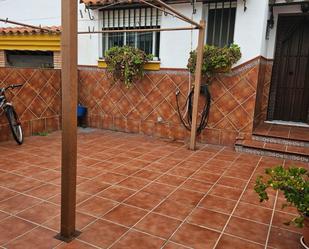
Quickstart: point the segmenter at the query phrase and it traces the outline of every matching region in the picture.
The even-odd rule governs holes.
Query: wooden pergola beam
[[[201,20],[200,23],[201,28],[199,30],[198,42],[197,53],[196,67],[195,71],[194,92],[193,105],[192,118],[192,122],[190,139],[190,143],[189,147],[192,151],[196,149],[196,138],[198,111],[198,107],[200,91],[201,82],[202,74],[203,54],[203,50],[205,41],[205,36],[206,22],[203,20]]]
[[[195,27],[180,27],[178,28],[158,28],[140,29],[130,29],[114,30],[110,30],[92,31],[81,31],[77,33],[80,34],[91,34],[108,33],[121,33],[125,32],[130,33],[135,32],[139,33],[150,32],[156,32],[173,31],[192,30],[199,29]]]
[[[199,28],[200,29],[202,28],[199,23],[196,22],[184,15],[172,7],[160,0],[151,0],[161,6],[170,11],[179,17],[183,20]]]
[[[77,84],[78,80],[77,61],[77,10],[77,0],[62,0],[62,37],[61,41],[62,55],[62,69],[61,73],[62,85],[62,155],[61,178],[61,225],[59,239],[69,242],[79,234],[76,230],[76,182],[77,160]]]
[[[0,22],[8,23],[13,24],[19,26],[27,27],[29,28],[41,30],[48,32],[57,32],[57,31],[47,28],[39,26],[36,26],[20,22],[9,20],[8,18],[6,19],[0,18]]]

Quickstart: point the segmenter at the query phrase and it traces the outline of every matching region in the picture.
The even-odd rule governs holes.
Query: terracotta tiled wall
[[[28,136],[39,132],[59,130],[59,118],[61,102],[61,85],[60,70],[34,69],[24,69],[4,68],[0,68],[0,87],[1,87],[11,84],[24,84],[23,87],[7,92],[7,97],[13,104],[21,120],[25,135]],[[1,109],[0,112],[0,141],[11,139],[11,135],[5,115]]]
[[[262,58],[261,60],[259,77],[258,81],[257,94],[257,98],[255,111],[254,126],[255,127],[260,123],[266,120],[267,118],[267,114],[268,102],[270,87],[272,72],[273,65],[273,61],[267,60]]]
[[[88,107],[88,124],[92,127],[103,128],[122,131],[146,134],[165,138],[181,140],[188,138],[189,134],[180,123],[176,109],[175,93],[178,88],[181,93],[181,102],[183,103],[188,91],[189,74],[184,71],[167,71],[151,72],[147,73],[143,79],[135,84],[133,88],[127,90],[121,83],[111,84],[111,80],[102,69],[84,68],[79,71],[79,99],[80,103]],[[216,78],[210,87],[213,99],[212,104],[208,127],[201,135],[199,139],[203,142],[216,144],[233,145],[237,136],[251,135],[253,126],[256,91],[258,80],[260,64],[260,60],[257,59],[235,70],[230,74],[221,76]],[[163,122],[158,122],[160,118]]]

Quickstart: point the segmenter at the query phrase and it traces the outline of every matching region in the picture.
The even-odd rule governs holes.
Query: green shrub
[[[214,46],[209,45],[205,45],[203,51],[203,56],[202,75],[208,79],[210,79],[217,73],[230,71],[231,67],[241,58],[241,53],[240,48],[237,44],[233,44],[229,47],[224,47],[222,48]],[[189,58],[187,67],[191,73],[195,73],[197,55],[196,51],[192,51]]]
[[[282,209],[287,206],[293,206],[297,208],[299,215],[291,221],[284,224],[288,224],[292,223],[298,227],[303,227],[304,218],[309,216],[309,189],[308,172],[303,168],[295,168],[291,167],[286,169],[281,166],[277,167],[271,168],[266,169],[267,179],[264,179],[261,175],[257,178],[254,190],[258,193],[261,202],[269,199],[268,195],[266,191],[269,188],[276,190],[282,191],[286,199],[287,203],[283,205]]]
[[[152,59],[152,55],[147,55],[141,50],[133,47],[127,46],[121,47],[113,47],[106,51],[105,56],[105,60],[107,65],[107,69],[112,75],[115,81],[119,80],[123,81],[127,88],[131,87],[133,83],[141,78],[144,74],[144,64],[148,61]]]

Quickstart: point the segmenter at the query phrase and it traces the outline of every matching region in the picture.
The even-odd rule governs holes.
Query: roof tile
[[[44,28],[50,29],[50,32],[44,30],[32,28],[26,27],[0,27],[0,35],[19,34],[33,34],[52,33],[57,33],[61,31],[61,27],[59,26],[53,26],[49,27],[41,27]]]

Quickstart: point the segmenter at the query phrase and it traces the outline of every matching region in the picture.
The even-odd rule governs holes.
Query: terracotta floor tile
[[[147,180],[152,181],[161,176],[161,173],[155,172],[148,170],[142,170],[138,172],[133,175],[135,177],[137,177],[142,178]]]
[[[53,248],[62,242],[54,238],[55,234],[55,232],[49,230],[44,228],[39,227],[9,243],[6,248],[15,249],[32,249],[34,248],[47,249]]]
[[[192,176],[192,178],[197,180],[204,181],[208,183],[212,183],[212,184],[216,182],[220,177],[220,175],[216,174],[214,174],[201,170],[199,171]]]
[[[19,192],[25,192],[32,189],[40,186],[44,184],[43,183],[39,181],[34,180],[34,179],[25,178],[15,182],[11,187],[10,185],[10,189]]]
[[[118,204],[117,203],[113,201],[97,197],[93,197],[89,199],[82,203],[77,206],[77,210],[86,214],[92,215],[98,217],[102,216],[103,215],[109,211],[114,207]]]
[[[95,180],[104,182],[112,184],[115,184],[125,179],[126,178],[127,178],[126,176],[115,173],[109,172],[105,173],[104,173],[95,178]]]
[[[68,243],[64,243],[57,247],[57,249],[94,249],[97,247],[94,247],[88,244],[82,242],[78,240],[73,240],[72,242]]]
[[[187,178],[175,176],[166,174],[167,175],[164,175],[157,179],[156,182],[157,182],[173,186],[178,186],[182,184],[186,179]]]
[[[270,224],[270,222],[272,214],[272,210],[257,206],[248,204],[246,203],[240,202],[237,207],[233,215],[236,216],[254,221],[259,222],[266,224]]]
[[[78,204],[82,202],[91,197],[92,196],[86,193],[80,192],[77,191],[76,196],[76,203]],[[58,205],[62,204],[61,203],[61,194],[57,194],[57,195],[49,199],[48,200],[48,201]]]
[[[164,240],[163,240],[159,238],[135,231],[130,231],[129,233],[124,236],[121,240],[114,245],[111,249],[160,249],[164,243]]]
[[[167,185],[154,182],[152,183],[143,189],[143,192],[146,192],[152,194],[158,195],[162,197],[166,197],[167,196],[175,190],[175,188],[176,187]]]
[[[1,211],[0,212],[0,221],[3,220],[3,219],[8,217],[9,215]]]
[[[204,194],[196,192],[190,190],[182,189],[178,189],[172,194],[168,197],[168,199],[174,201],[179,202],[185,205],[187,205],[196,206],[202,198],[203,198]]]
[[[0,221],[0,246],[3,245],[13,239],[29,231],[35,227],[34,225],[28,222],[15,217],[10,217],[10,218]]]
[[[81,231],[83,228],[95,220],[96,218],[93,217],[82,213],[77,212],[76,215],[76,226],[77,230]],[[43,224],[44,226],[54,230],[58,232],[60,228],[60,215],[59,215],[54,218],[49,220]]]
[[[234,217],[232,217],[228,224],[227,229],[226,227],[225,233],[237,236],[242,238],[248,240],[259,243],[263,245],[265,244],[269,226],[254,222]]]
[[[274,196],[270,196],[269,194],[269,199],[268,201],[260,202],[259,199],[258,194],[253,190],[249,189],[245,191],[241,199],[242,202],[253,204],[257,206],[265,207],[269,208],[273,208],[275,199]]]
[[[236,204],[236,201],[231,200],[223,198],[217,196],[207,195],[202,201],[199,206],[207,209],[224,213],[229,214],[231,213],[234,208]]]
[[[203,193],[207,193],[210,189],[212,186],[212,184],[196,180],[192,179],[188,179],[182,186],[182,188],[185,188],[190,190],[197,191]]]
[[[44,202],[33,207],[29,208],[22,212],[18,214],[18,217],[34,222],[38,224],[41,224],[60,213],[60,207],[50,203]]]
[[[216,242],[219,236],[219,233],[200,227],[193,225],[185,223],[180,228],[171,239],[173,241],[180,244],[196,249],[212,249]]]
[[[162,201],[162,197],[145,192],[138,192],[138,193],[134,195],[124,202],[126,203],[140,208],[149,210],[154,208],[156,206]]]
[[[15,214],[25,209],[35,205],[42,201],[39,200],[31,197],[30,197],[23,195],[18,195],[8,199],[1,202],[0,203],[0,210],[7,212],[11,214]]]
[[[94,195],[102,191],[110,186],[109,184],[102,182],[98,180],[89,180],[87,181],[82,183],[77,186],[77,191],[83,192],[89,194]]]
[[[168,172],[168,174],[173,175],[179,176],[182,177],[190,177],[194,172],[195,174],[195,170],[181,167],[177,167],[173,169]]]
[[[163,248],[164,249],[188,249],[188,247],[183,246],[172,242],[168,242]]]
[[[245,187],[247,183],[247,181],[240,179],[232,177],[227,177],[223,176],[218,182],[218,184],[234,188],[238,188],[241,189],[245,188]]]
[[[270,235],[268,245],[274,248],[287,249],[301,249],[303,248],[300,243],[299,241],[301,236],[301,234],[296,233],[283,229],[272,227],[270,233]]]
[[[127,231],[127,229],[121,226],[102,220],[98,220],[84,229],[82,233],[79,237],[79,239],[99,247],[106,248],[113,244],[114,240],[115,241]]]
[[[165,215],[181,220],[185,219],[190,212],[191,212],[193,208],[192,206],[184,205],[181,203],[173,201],[167,200],[164,201],[164,202],[157,207],[154,211],[155,212]]]
[[[284,198],[277,198],[276,207],[276,211],[284,212],[296,215],[298,215],[298,213],[297,209],[293,206],[288,206],[283,208],[283,205],[286,204],[286,199]]]
[[[14,172],[17,173],[17,174],[29,177],[33,177],[34,175],[39,174],[45,171],[47,171],[47,169],[39,167],[31,166],[27,166],[29,167],[24,167]]]
[[[99,192],[99,196],[109,199],[114,200],[120,202],[124,201],[126,199],[135,193],[137,192],[134,190],[129,189],[125,188],[115,185],[116,186],[112,186],[100,193]]]
[[[214,195],[225,198],[233,200],[238,200],[242,192],[242,190],[237,188],[233,188],[227,187],[220,185],[215,185],[212,189],[209,194]]]
[[[117,223],[130,227],[137,223],[139,220],[147,214],[147,212],[137,208],[121,204],[117,207],[105,215],[104,214],[103,218],[111,221]]]
[[[300,228],[295,227],[293,224],[289,225],[283,224],[290,221],[296,217],[297,215],[290,214],[281,212],[275,211],[273,219],[272,226],[273,226],[288,230],[298,233],[302,233],[302,229]]]
[[[133,177],[128,177],[128,178],[118,183],[117,185],[123,187],[135,190],[139,190],[145,186],[150,183],[150,181],[139,178]]]
[[[0,202],[4,200],[19,194],[16,193],[16,192],[0,187]]]
[[[216,249],[262,249],[265,247],[263,246],[258,244],[247,242],[249,241],[242,240],[238,238],[227,235],[223,235],[219,241],[216,247]]]
[[[59,193],[60,193],[60,187],[54,185],[48,184],[46,184],[31,190],[25,193],[28,195],[34,196],[34,197],[46,200],[54,196]]]
[[[140,170],[140,168],[129,166],[123,165],[125,166],[121,166],[115,169],[111,170],[114,173],[128,176],[132,175]]]
[[[146,233],[161,237],[166,239],[170,237],[181,223],[180,221],[170,218],[157,214],[153,213],[149,214],[138,223],[135,227],[137,229],[146,232]]]
[[[229,217],[229,216],[224,214],[209,210],[200,208],[196,208],[193,212],[188,218],[187,220],[189,223],[197,225],[202,226],[220,231],[222,231],[222,230],[226,223]]]
[[[169,165],[164,164],[159,162],[156,162],[152,163],[144,168],[145,170],[149,170],[160,173],[164,173],[171,169],[172,167]]]

